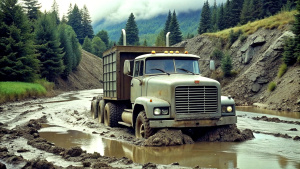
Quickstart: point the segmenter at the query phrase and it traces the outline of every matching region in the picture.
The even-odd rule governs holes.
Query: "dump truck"
[[[93,98],[91,105],[91,113],[94,118],[98,118],[99,122],[111,127],[115,127],[122,125],[134,128],[136,137],[139,138],[147,138],[154,134],[157,129],[166,128],[191,129],[200,129],[205,127],[236,124],[237,120],[234,99],[229,96],[221,96],[221,88],[219,82],[201,75],[200,66],[200,62],[207,62],[196,55],[188,54],[183,47],[152,47],[130,46],[115,46],[103,53],[103,94]],[[210,62],[210,69],[214,70],[214,62]]]

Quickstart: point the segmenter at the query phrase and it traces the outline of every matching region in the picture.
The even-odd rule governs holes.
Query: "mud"
[[[191,137],[185,134],[183,134],[181,130],[167,129],[162,129],[157,132],[157,133],[150,137],[141,144],[144,146],[173,146],[187,144],[193,144],[194,142]]]
[[[252,117],[253,120],[260,120],[269,122],[282,123],[293,124],[300,125],[300,122],[298,121],[293,121],[281,120],[278,118],[270,118],[266,116],[262,116],[260,117]]]

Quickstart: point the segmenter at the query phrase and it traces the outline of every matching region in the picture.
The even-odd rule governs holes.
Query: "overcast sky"
[[[76,3],[81,10],[84,5],[86,5],[89,11],[92,21],[95,22],[104,19],[109,23],[116,23],[127,20],[130,14],[133,13],[136,19],[146,19],[151,18],[160,14],[166,14],[170,9],[171,11],[175,10],[177,14],[191,10],[196,10],[202,8],[203,4],[206,0],[55,0],[59,6],[59,12],[61,17],[64,13],[66,15],[71,2],[73,6]],[[51,7],[53,3],[53,0],[38,0],[42,7],[41,9],[43,12],[51,10]],[[211,6],[212,4],[213,6],[214,0],[208,0]],[[227,0],[216,0],[217,3],[224,2]]]

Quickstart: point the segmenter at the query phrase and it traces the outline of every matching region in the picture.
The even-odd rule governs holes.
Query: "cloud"
[[[105,20],[105,22],[110,24],[122,22],[127,20],[130,14],[132,12],[137,20],[142,19],[148,19],[156,16],[162,14],[167,14],[169,10],[175,10],[178,15],[183,12],[187,12],[191,10],[196,10],[201,9],[203,5],[206,0],[144,0],[109,0],[111,1],[103,0],[60,0],[62,1],[56,0],[59,6],[59,11],[61,16],[66,15],[69,8],[70,3],[74,4],[76,3],[80,9],[85,5],[87,6],[93,22],[96,22],[101,20]],[[42,6],[42,10],[50,10],[53,3],[53,1],[45,0],[39,0]],[[209,0],[210,5],[213,5],[214,0]],[[226,0],[217,0],[217,3],[224,2]]]

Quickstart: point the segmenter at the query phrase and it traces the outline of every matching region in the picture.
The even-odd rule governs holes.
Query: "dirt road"
[[[112,128],[106,127],[90,117],[90,100],[102,91],[98,90],[86,90],[73,92],[65,93],[53,98],[33,100],[16,103],[6,104],[0,106],[0,162],[6,165],[7,168],[21,168],[24,166],[30,166],[36,168],[43,166],[52,166],[55,168],[82,168],[86,167],[99,168],[103,167],[118,168],[153,168],[151,167],[164,168],[202,167],[209,168],[300,168],[300,143],[299,139],[300,133],[300,117],[299,113],[289,113],[285,114],[270,112],[252,113],[246,109],[238,111],[238,122],[237,127],[242,130],[247,129],[251,129],[254,133],[255,138],[244,142],[202,142],[195,140],[196,143],[187,145],[168,147],[143,147],[134,145],[140,145],[144,141],[135,139],[132,129],[126,128]]]

